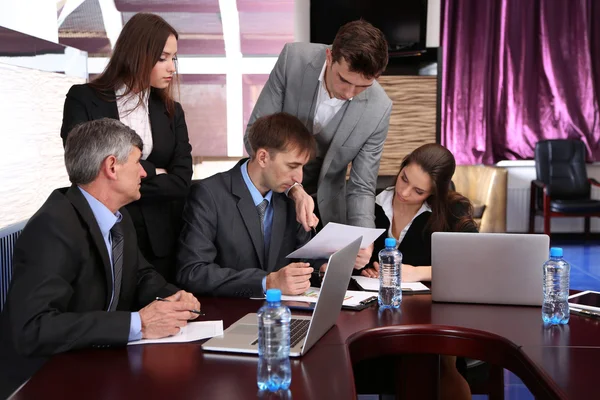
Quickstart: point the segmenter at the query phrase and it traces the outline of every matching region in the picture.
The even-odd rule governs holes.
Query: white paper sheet
[[[343,303],[344,306],[350,306],[352,307],[360,305],[363,301],[370,298],[374,296],[373,292],[357,291],[353,291],[347,290]],[[316,303],[320,293],[320,289],[318,288],[310,287],[306,292],[301,295],[294,296],[286,295],[282,295],[282,301],[294,301],[303,302]]]
[[[176,335],[160,339],[144,339],[137,341],[129,342],[128,345],[136,345],[156,343],[181,343],[194,341],[209,338],[223,334],[223,323],[222,319],[217,321],[209,321],[191,322],[181,329],[180,333],[176,334]]]
[[[365,248],[374,242],[385,230],[383,229],[366,228],[334,223],[328,223],[315,237],[302,247],[289,254],[286,258],[304,258],[308,259],[329,258],[332,254],[348,245],[357,238],[363,236],[360,248]]]
[[[357,282],[360,287],[366,291],[379,291],[379,278],[372,278],[361,276],[353,276],[352,278]],[[414,292],[425,291],[431,290],[421,282],[402,282],[401,285],[402,291],[410,291]]]

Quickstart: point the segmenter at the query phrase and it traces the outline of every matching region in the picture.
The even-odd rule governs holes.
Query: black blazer
[[[119,300],[116,312],[106,312],[111,298],[112,279],[110,262],[107,248],[91,208],[77,186],[55,190],[27,224],[15,245],[13,260],[14,274],[1,318],[0,343],[0,399],[33,374],[49,356],[70,350],[88,347],[107,347],[115,345],[125,345],[128,341],[131,311],[137,311],[158,296],[169,296],[178,289],[164,280],[143,257],[138,250],[135,229],[126,209],[120,210],[123,215],[122,224],[124,235],[123,273]]]
[[[415,266],[431,266],[431,238],[432,232],[425,228],[431,216],[431,212],[424,212],[415,218],[398,248],[404,257],[402,263]],[[378,261],[378,253],[385,247],[384,242],[388,235],[388,230],[390,226],[390,222],[384,212],[382,207],[376,204],[375,211],[375,222],[377,228],[384,228],[385,232],[375,241],[373,254],[369,266],[375,261]],[[460,217],[466,214],[468,210],[458,203],[452,214],[458,217],[451,217],[450,225],[453,227]],[[477,232],[477,227],[474,225],[463,230],[465,232]]]
[[[310,240],[310,233],[306,231],[297,223],[294,202],[281,193],[273,193],[272,202],[274,208],[273,221],[268,258],[264,257],[264,246],[258,214],[250,193],[242,177],[241,166],[246,160],[241,160],[235,167],[228,171],[197,182],[192,185],[183,213],[183,225],[177,257],[177,273],[176,280],[181,287],[193,293],[205,295],[244,297],[263,297],[262,280],[267,274],[278,270],[291,262],[286,256]]]
[[[170,118],[163,102],[155,91],[151,90],[148,106],[153,140],[153,149],[147,159],[141,162],[148,176],[141,181],[141,199],[126,206],[137,228],[141,227],[147,231],[150,245],[155,256],[163,257],[173,252],[179,231],[182,207],[191,182],[192,172],[192,158],[183,109],[179,103],[175,103],[175,115]],[[114,91],[103,96],[87,84],[72,86],[65,100],[61,133],[64,145],[71,129],[77,124],[106,117],[119,120],[119,115]],[[156,175],[156,168],[165,168],[169,174]]]

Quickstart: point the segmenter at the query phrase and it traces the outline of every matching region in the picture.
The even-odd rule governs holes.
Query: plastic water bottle
[[[396,249],[396,240],[393,238],[385,238],[385,248],[379,252],[379,258],[380,272],[379,270],[380,284],[378,302],[380,308],[399,308],[402,300],[401,277],[402,253]]]
[[[570,318],[568,300],[569,290],[570,268],[570,264],[563,259],[563,248],[550,248],[550,259],[543,264],[543,282],[544,297],[542,309],[542,317],[544,324],[552,325],[567,324]]]
[[[266,304],[259,309],[258,314],[258,344],[259,358],[257,376],[257,383],[260,390],[265,390],[273,392],[281,390],[287,390],[291,383],[291,369],[289,357],[290,349],[290,327],[291,313],[288,307],[281,304],[281,291],[278,289],[268,289],[266,295]]]

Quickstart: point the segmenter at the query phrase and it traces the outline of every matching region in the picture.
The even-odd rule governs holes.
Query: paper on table
[[[129,342],[128,345],[137,345],[155,343],[181,343],[194,341],[209,338],[223,334],[223,323],[222,319],[217,321],[211,321],[191,322],[181,329],[179,333],[173,336],[159,339],[144,339],[137,341]]]
[[[364,301],[372,297],[373,297],[373,293],[366,292],[362,291],[355,291],[347,290],[344,298],[343,305],[352,307],[360,305]],[[316,303],[320,293],[320,289],[318,288],[310,287],[306,292],[301,295],[294,296],[286,295],[282,295],[282,301],[292,301],[305,302]]]
[[[354,279],[361,288],[366,291],[379,291],[379,278],[372,278],[361,276],[353,276],[352,279]],[[410,291],[414,292],[425,291],[431,290],[421,282],[402,282],[401,287],[403,291]]]
[[[337,251],[343,248],[360,236],[363,236],[360,248],[365,248],[374,242],[385,230],[383,229],[366,228],[335,223],[331,222],[326,225],[315,237],[302,247],[289,254],[286,258],[303,258],[310,259],[327,258]]]

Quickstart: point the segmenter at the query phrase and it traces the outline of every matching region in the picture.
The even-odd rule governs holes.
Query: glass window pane
[[[185,74],[180,76],[180,101],[184,110],[193,156],[227,157],[226,83],[224,75],[201,75]]]

